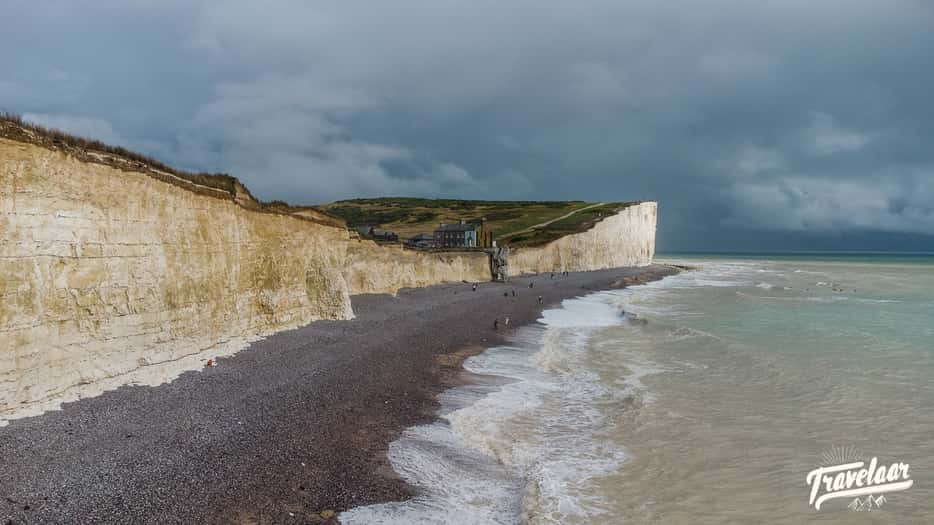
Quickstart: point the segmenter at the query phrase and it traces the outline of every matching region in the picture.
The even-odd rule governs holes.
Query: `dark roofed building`
[[[460,223],[452,224],[440,224],[439,228],[434,231],[434,239],[437,246],[455,248],[467,248],[478,247],[478,240],[480,236],[481,225],[477,224],[469,224],[462,220]]]
[[[407,241],[407,245],[419,248],[432,248],[437,246],[434,234],[418,234],[413,237]]]
[[[372,237],[376,240],[388,242],[398,242],[399,238],[395,232],[387,230],[378,229],[374,228],[371,232]]]
[[[361,226],[356,228],[356,229],[361,235],[377,241],[390,242],[398,242],[399,239],[397,234],[393,231],[378,229],[371,226]]]

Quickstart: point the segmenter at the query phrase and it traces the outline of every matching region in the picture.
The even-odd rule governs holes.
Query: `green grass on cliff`
[[[281,201],[264,202],[255,198],[248,189],[236,178],[224,173],[191,172],[174,168],[148,156],[117,146],[112,146],[96,140],[73,135],[57,129],[46,127],[26,121],[16,114],[0,112],[0,138],[31,144],[51,150],[63,152],[84,162],[103,164],[119,170],[139,172],[167,183],[175,185],[200,194],[232,200],[244,208],[263,212],[297,216],[307,220],[336,227],[344,227],[343,222],[312,207],[293,206]]]
[[[578,233],[588,230],[601,220],[614,214],[629,206],[638,203],[634,202],[616,202],[607,203],[581,210],[568,217],[550,223],[544,226],[529,231],[511,235],[507,235],[501,241],[513,246],[535,246],[545,244],[567,235]]]
[[[108,145],[97,140],[76,136],[57,129],[42,126],[25,121],[18,115],[11,113],[0,113],[0,137],[38,145],[51,149],[64,151],[84,160],[92,158],[94,162],[109,164],[119,169],[138,168],[147,168],[164,172],[199,186],[220,190],[236,197],[238,180],[224,173],[195,173],[173,168],[151,157],[117,146]],[[91,157],[94,153],[99,155]]]
[[[500,242],[507,242],[512,246],[528,246],[542,244],[568,234],[587,230],[604,217],[629,205],[629,203],[608,203],[596,205],[583,201],[502,201],[388,197],[345,200],[319,206],[322,211],[346,221],[349,226],[372,225],[397,232],[404,239],[422,233],[430,233],[441,223],[455,223],[462,219],[471,222],[479,222],[480,218],[486,218],[486,224]],[[551,224],[532,229],[531,227],[554,220]],[[570,213],[568,217],[555,221],[559,218]]]
[[[263,212],[294,216],[335,227],[371,225],[395,231],[404,239],[422,233],[431,234],[439,223],[478,222],[485,217],[487,228],[501,244],[516,246],[532,246],[547,243],[562,236],[587,230],[600,220],[632,203],[590,203],[582,201],[503,201],[394,197],[345,200],[319,206],[295,206],[281,201],[261,202],[235,177],[221,173],[195,173],[173,168],[151,157],[119,147],[27,122],[14,113],[0,113],[0,138],[22,142],[65,153],[82,161],[108,165],[119,170],[140,172],[154,178],[201,194],[232,200],[245,208]]]

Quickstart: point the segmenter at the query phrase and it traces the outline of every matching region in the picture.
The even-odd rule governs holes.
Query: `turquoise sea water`
[[[370,507],[343,514],[346,522],[544,523],[934,523],[934,255],[808,254],[659,255],[660,261],[694,268],[650,285],[591,294],[546,311],[538,325],[521,329],[512,343],[468,360],[467,367],[487,378],[480,384],[453,390],[444,395],[445,422],[410,429],[390,450],[394,468],[422,491],[411,502]],[[830,499],[818,511],[809,502],[808,472],[818,467],[876,457],[880,464],[906,462],[913,485],[908,490],[887,493],[881,506],[859,512],[849,509],[856,497]]]

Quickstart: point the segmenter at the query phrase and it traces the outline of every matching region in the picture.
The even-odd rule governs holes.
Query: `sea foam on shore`
[[[602,329],[628,322],[610,291],[564,301],[561,307],[544,311],[538,324],[517,329],[509,345],[496,347],[465,361],[465,368],[480,379],[473,384],[449,390],[442,395],[442,421],[409,429],[390,447],[389,456],[395,470],[420,492],[413,500],[358,508],[340,515],[343,523],[558,523],[597,519],[605,510],[593,484],[595,479],[618,471],[626,457],[625,449],[602,437],[610,428],[603,407],[626,402],[641,385],[638,378],[652,371],[651,364],[620,379],[623,383],[608,382],[592,364],[590,353]]]

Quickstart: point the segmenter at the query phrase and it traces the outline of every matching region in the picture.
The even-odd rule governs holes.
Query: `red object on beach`
[[[214,366],[214,362],[213,359],[209,359],[206,364],[207,367],[211,367]]]

